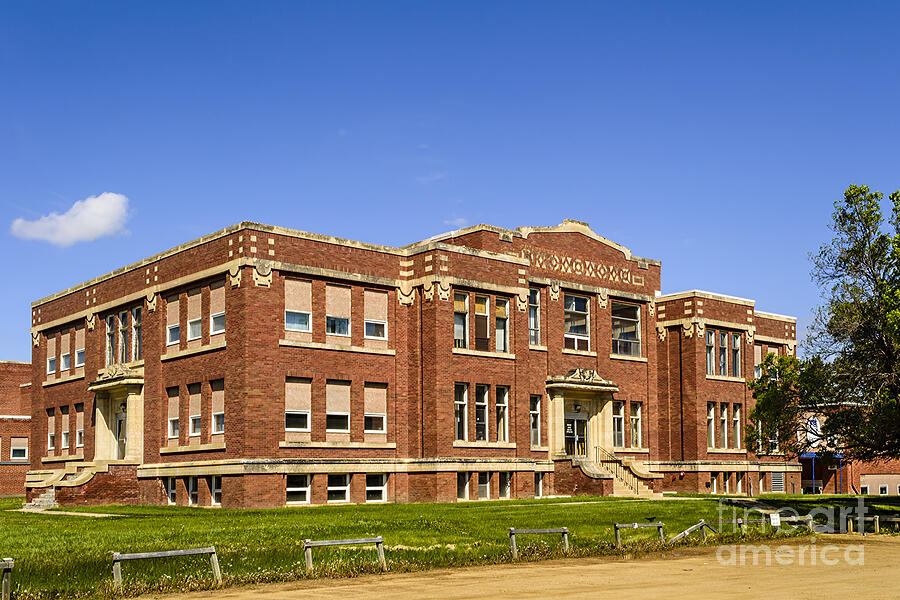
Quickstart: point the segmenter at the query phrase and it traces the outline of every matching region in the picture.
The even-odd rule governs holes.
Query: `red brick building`
[[[18,496],[23,494],[26,473],[30,467],[29,454],[29,442],[31,427],[30,384],[32,373],[29,363],[6,361],[0,361],[0,496]]]
[[[637,257],[575,220],[557,226],[504,229],[480,224],[398,249],[246,222],[190,242],[33,303],[32,430],[28,497],[54,496],[58,503],[164,503],[260,507],[309,502],[428,501],[586,493],[649,495],[665,490],[742,493],[799,488],[800,465],[778,456],[758,456],[742,446],[743,429],[753,403],[745,384],[765,352],[794,353],[795,319],[757,312],[752,301],[699,292],[660,296],[660,262]]]

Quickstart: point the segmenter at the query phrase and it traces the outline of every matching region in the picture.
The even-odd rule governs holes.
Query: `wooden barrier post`
[[[512,559],[517,560],[517,550],[515,534],[516,535],[514,528],[510,527],[509,530],[509,537]]]
[[[658,530],[659,539],[660,543],[665,543],[665,540],[663,528],[663,524],[659,523],[657,528]]]
[[[550,529],[517,529],[510,526],[509,534],[511,554],[514,561],[517,557],[517,551],[516,534],[561,534],[564,552],[569,552],[569,540],[568,535],[569,531],[567,527]]]
[[[621,547],[621,542],[619,528],[619,524],[614,524],[615,538],[615,544],[617,548]]]
[[[653,523],[636,523],[624,524],[614,523],[614,531],[616,543],[616,548],[621,547],[621,542],[620,529],[632,529],[652,527],[657,528],[660,542],[665,544],[664,529],[664,523],[660,522]]]
[[[11,576],[14,565],[14,562],[12,558],[5,558],[0,561],[0,571],[2,571],[2,591],[0,591],[0,597],[3,600],[10,600],[11,596]]]
[[[304,542],[304,552],[306,568],[307,570],[311,570],[313,565],[312,564],[312,555],[311,544],[310,546],[311,541],[307,539]]]
[[[306,567],[309,571],[313,567],[312,558],[312,547],[348,545],[367,544],[375,544],[379,563],[382,569],[386,571],[387,567],[383,549],[383,540],[382,535],[374,538],[344,539],[346,540],[329,540],[313,541],[308,539],[304,540],[304,551]]]
[[[880,518],[877,514],[874,517],[874,533],[879,535],[880,531]]]
[[[123,585],[121,566],[121,561],[132,560],[166,558],[209,554],[211,566],[217,585],[221,586],[223,582],[217,558],[215,547],[169,551],[158,551],[152,552],[124,554],[120,553],[113,553],[112,557],[114,582],[116,587],[121,589]]]

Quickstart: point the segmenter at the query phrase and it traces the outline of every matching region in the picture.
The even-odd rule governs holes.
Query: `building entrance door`
[[[118,413],[116,416],[116,429],[117,451],[116,459],[120,460],[124,459],[126,455],[126,433],[127,429],[126,422],[126,413]]]
[[[565,451],[566,455],[573,456],[586,457],[588,445],[587,435],[588,427],[587,428],[588,421],[586,415],[579,415],[567,414],[565,420]]]

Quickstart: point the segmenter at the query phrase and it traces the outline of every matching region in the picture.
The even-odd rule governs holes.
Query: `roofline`
[[[704,298],[746,305],[749,306],[755,306],[755,300],[744,298],[700,290],[689,290],[670,294],[664,294],[657,297],[657,302],[662,302],[694,297]]]
[[[796,323],[798,318],[790,316],[760,311],[754,311],[755,316],[777,320],[788,321],[786,322]]]
[[[30,366],[32,362],[26,361],[25,361],[3,360],[0,360],[0,364],[26,365]]]

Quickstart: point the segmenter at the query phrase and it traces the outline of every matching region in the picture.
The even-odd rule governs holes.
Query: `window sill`
[[[493,352],[476,350],[457,348],[453,348],[451,353],[460,355],[495,358],[510,360],[515,360],[516,356],[515,354],[503,352]]]
[[[649,448],[638,448],[620,447],[616,447],[612,449],[614,453],[634,453],[649,454],[650,451]]]
[[[597,352],[591,351],[576,350],[565,348],[561,350],[563,354],[579,355],[584,356],[597,357]]]
[[[74,454],[76,455],[54,456],[50,456],[41,458],[41,463],[69,462],[74,461],[83,461],[84,459],[83,454]]]
[[[44,388],[73,381],[84,379],[85,375],[83,373],[79,375],[73,375],[53,380],[43,382],[42,385]]]
[[[708,454],[746,454],[748,450],[740,448],[708,448],[707,451]]]
[[[194,355],[215,351],[226,348],[226,344],[224,340],[221,343],[217,342],[195,348],[177,351],[162,355],[160,359],[162,363],[167,361]]]
[[[529,350],[547,352],[548,350],[549,349],[545,346],[541,345],[529,345]]]
[[[196,445],[182,446],[163,447],[159,449],[161,455],[169,454],[184,453],[225,450],[226,447],[224,442],[217,443],[213,443]]]
[[[509,448],[513,449],[516,448],[516,443],[512,442],[497,442],[475,441],[467,441],[455,440],[453,443],[453,447],[460,448]]]
[[[619,360],[647,363],[648,359],[645,357],[624,355],[614,354],[610,354],[610,359]]]
[[[316,441],[279,441],[279,448],[337,448],[360,449],[396,449],[396,443],[390,442],[338,442]]]
[[[549,447],[547,446],[531,446],[530,449],[532,451],[536,451],[545,452],[549,451]]]
[[[279,346],[315,349],[330,350],[370,354],[396,356],[396,351],[392,349],[384,349],[367,347],[351,346],[313,342],[307,342],[295,340],[279,339]]]
[[[706,377],[707,380],[724,381],[735,382],[746,383],[746,379],[742,377],[738,377],[715,375],[711,375],[707,374]]]

